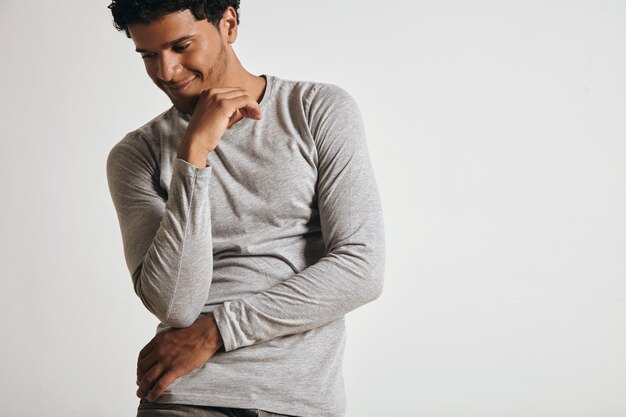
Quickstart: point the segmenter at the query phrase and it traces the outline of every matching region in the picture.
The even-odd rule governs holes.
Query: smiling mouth
[[[165,87],[168,91],[176,93],[180,93],[181,92],[191,84],[195,79],[195,77],[183,82],[174,84],[169,84],[165,85]]]

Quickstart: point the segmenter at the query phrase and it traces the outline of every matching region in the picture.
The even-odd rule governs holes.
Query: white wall
[[[382,2],[243,0],[236,52],[250,72],[339,84],[356,98],[365,119],[371,155],[383,198],[388,246],[386,284],[382,298],[348,315],[349,331],[345,365],[349,417],[410,416],[568,416],[626,416],[626,2],[589,0],[497,1],[410,1]],[[122,136],[170,106],[165,96],[150,83],[129,39],[112,28],[106,1],[67,0],[63,2],[2,0],[0,4],[0,37],[4,42],[0,62],[0,187],[1,341],[0,416],[132,416],[136,412],[135,367],[138,350],[152,337],[156,321],[135,297],[122,255],[121,239],[105,176],[106,153]]]

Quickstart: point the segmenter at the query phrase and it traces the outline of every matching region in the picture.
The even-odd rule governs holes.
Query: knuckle
[[[168,384],[162,379],[161,379],[155,383],[151,391],[154,393],[158,392],[159,393],[163,391],[167,388]]]
[[[173,369],[166,372],[161,379],[165,384],[167,388],[178,376],[177,372]]]

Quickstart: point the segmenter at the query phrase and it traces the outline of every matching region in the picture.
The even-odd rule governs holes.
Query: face
[[[176,108],[186,113],[192,113],[200,93],[210,87],[223,86],[229,69],[228,61],[229,57],[228,51],[229,37],[228,30],[224,30],[224,34],[205,19],[198,21],[188,9],[183,11],[165,15],[161,20],[147,24],[134,24],[128,26],[129,33],[144,62],[147,73],[156,85],[165,92]],[[224,18],[219,25],[226,24]]]

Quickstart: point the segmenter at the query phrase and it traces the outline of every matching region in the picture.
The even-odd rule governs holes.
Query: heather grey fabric
[[[175,380],[158,402],[269,410],[275,413],[303,416],[340,416],[346,413],[342,364],[345,341],[344,314],[380,296],[383,284],[385,246],[381,204],[368,153],[363,121],[354,99],[340,87],[322,83],[285,80],[266,74],[267,83],[261,102],[263,120],[242,119],[226,131],[217,148],[207,156],[207,166],[200,169],[177,157],[177,149],[191,116],[172,108],[126,136],[111,149],[107,162],[108,183],[121,228],[125,258],[137,294],[145,306],[161,321],[156,331],[191,325],[201,313],[213,312],[226,346],[204,365]]]
[[[263,410],[216,407],[187,405],[175,404],[143,403],[138,406],[136,417],[298,417],[267,412]]]

